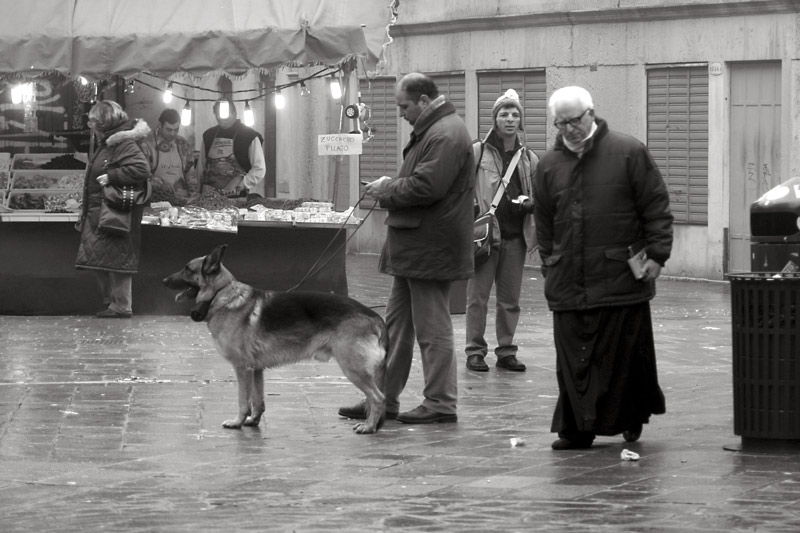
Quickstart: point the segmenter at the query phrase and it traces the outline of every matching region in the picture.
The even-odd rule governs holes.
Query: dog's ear
[[[202,273],[205,275],[210,275],[215,274],[219,271],[224,253],[228,245],[224,244],[217,247],[209,254],[204,259],[202,269]]]

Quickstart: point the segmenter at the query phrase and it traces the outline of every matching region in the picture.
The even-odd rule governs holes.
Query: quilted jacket
[[[81,236],[76,262],[76,268],[102,270],[124,273],[136,273],[138,268],[140,244],[141,222],[144,206],[137,206],[132,210],[131,232],[125,236],[116,236],[102,232],[97,228],[104,191],[95,178],[104,173],[108,174],[110,185],[140,185],[147,188],[151,172],[149,162],[138,143],[150,134],[150,128],[144,120],[133,119],[108,132],[89,164],[85,177],[81,220],[78,224]]]
[[[542,157],[537,168],[534,197],[536,208],[535,217],[539,248],[545,275],[545,294],[551,311],[572,311],[619,305],[631,305],[651,300],[655,294],[655,283],[639,281],[633,275],[627,262],[629,246],[645,249],[648,257],[663,266],[671,254],[673,217],[670,210],[667,186],[645,145],[632,137],[609,130],[607,123],[598,117],[593,143],[580,158],[565,146],[561,134],[557,138],[555,146]]]

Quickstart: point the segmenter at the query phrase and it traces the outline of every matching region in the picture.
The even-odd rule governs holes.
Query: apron
[[[235,134],[233,138],[223,138],[215,137],[208,152],[206,160],[206,167],[203,178],[203,185],[218,189],[222,189],[228,185],[233,179],[242,177],[247,173],[239,164],[236,160],[233,149],[235,138]]]
[[[161,179],[165,183],[174,187],[183,177],[183,167],[181,158],[176,145],[173,144],[170,150],[165,152],[159,151],[158,156],[158,165],[154,172],[153,177]]]

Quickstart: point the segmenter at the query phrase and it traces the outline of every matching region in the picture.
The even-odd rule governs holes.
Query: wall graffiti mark
[[[772,177],[770,169],[768,164],[764,163],[762,166],[761,179],[762,177],[762,183],[765,191],[771,188],[772,181],[771,177]]]
[[[758,194],[760,194],[772,188],[772,173],[769,164],[765,163],[761,165],[760,172],[755,162],[747,162],[745,169],[745,177],[750,189]]]
[[[751,186],[751,190],[758,190],[758,186],[757,181],[755,177],[755,169],[756,165],[752,162],[747,162],[746,167],[745,174],[746,180]]]

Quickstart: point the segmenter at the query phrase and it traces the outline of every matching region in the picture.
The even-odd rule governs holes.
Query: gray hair
[[[556,115],[555,109],[562,103],[567,102],[579,102],[584,109],[594,109],[593,101],[589,92],[584,88],[577,86],[568,86],[556,90],[550,97],[548,104],[548,109],[551,115],[555,117]]]

